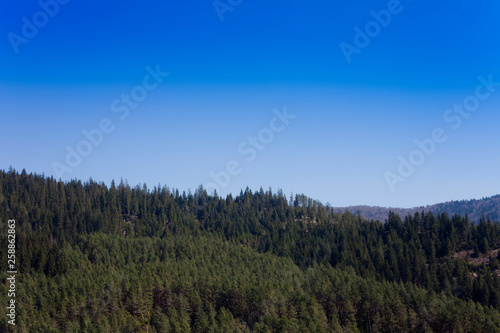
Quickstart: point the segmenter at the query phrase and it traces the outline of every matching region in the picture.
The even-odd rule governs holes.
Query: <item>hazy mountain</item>
[[[438,214],[444,212],[450,216],[457,214],[464,216],[468,214],[470,220],[478,223],[483,213],[486,218],[495,221],[500,221],[500,195],[495,195],[495,196],[479,199],[453,201],[431,205],[409,208],[396,208],[373,206],[364,206],[366,205],[343,207],[336,207],[335,210],[341,210],[343,213],[347,208],[351,213],[355,214],[359,211],[362,217],[369,220],[371,219],[383,221],[386,219],[390,210],[398,214],[403,218],[409,214],[414,214],[415,212],[430,211],[435,214]]]

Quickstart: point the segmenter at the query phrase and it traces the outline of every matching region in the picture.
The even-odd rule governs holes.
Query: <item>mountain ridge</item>
[[[359,212],[362,217],[368,220],[376,220],[385,221],[390,211],[394,212],[403,218],[409,214],[414,214],[422,211],[426,212],[430,211],[435,214],[445,213],[450,216],[456,214],[464,216],[467,215],[471,221],[478,223],[484,214],[485,219],[489,219],[493,221],[500,221],[500,194],[488,197],[484,197],[480,199],[460,200],[456,200],[430,205],[408,208],[401,208],[361,205],[357,205],[345,207],[333,207],[334,210],[344,212],[347,210],[353,214],[357,214]]]

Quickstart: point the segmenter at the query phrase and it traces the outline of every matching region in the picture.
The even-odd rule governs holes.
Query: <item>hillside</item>
[[[415,213],[403,221],[397,214],[388,214],[386,223],[365,221],[348,212],[340,214],[303,195],[289,201],[281,192],[244,190],[237,196],[210,196],[202,187],[187,193],[165,187],[129,186],[125,181],[109,186],[92,180],[64,182],[38,175],[0,171],[0,219],[3,230],[7,230],[7,221],[15,218],[16,298],[17,323],[15,328],[7,323],[8,316],[0,317],[0,332],[340,332],[389,332],[404,331],[441,332],[500,332],[500,264],[495,254],[500,243],[500,224],[486,221],[474,225],[464,217]],[[1,251],[0,275],[4,282],[8,278],[7,251]],[[6,305],[9,285],[4,283],[0,285],[0,303]],[[0,248],[6,249],[10,240],[4,231],[0,236]]]
[[[363,205],[344,207],[335,207],[336,212],[339,210],[343,212],[347,209],[354,215],[359,211],[362,217],[369,220],[373,219],[383,221],[387,218],[390,210],[403,218],[409,214],[413,215],[417,212],[431,212],[436,215],[444,213],[450,216],[457,214],[463,216],[467,215],[470,221],[478,223],[484,214],[485,218],[494,221],[500,221],[500,195],[479,199],[453,201],[431,205],[411,208],[393,208],[374,206],[367,206]]]

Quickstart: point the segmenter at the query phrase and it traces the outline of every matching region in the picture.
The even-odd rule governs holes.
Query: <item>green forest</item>
[[[150,188],[145,185],[131,186],[125,181],[108,185],[101,182],[73,180],[65,182],[41,175],[11,170],[0,172],[0,218],[1,224],[0,297],[4,311],[8,303],[7,220],[16,219],[16,326],[9,324],[5,313],[0,318],[0,332],[359,332],[500,332],[500,265],[498,251],[500,240],[500,223],[484,218],[473,224],[466,215],[435,214],[423,211],[403,217],[391,212],[384,221],[366,220],[358,214],[335,212],[333,208],[303,195],[286,195],[279,190],[241,191],[240,195],[221,197],[216,193],[210,194],[201,186],[195,191],[182,192],[160,185]]]

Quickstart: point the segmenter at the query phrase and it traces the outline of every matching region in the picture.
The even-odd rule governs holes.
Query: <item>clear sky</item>
[[[499,165],[500,119],[500,3],[491,0],[313,1],[208,0],[204,1],[128,1],[30,0],[0,3],[0,169],[23,169],[68,180],[74,178],[109,182],[123,177],[132,185],[146,182],[150,188],[159,184],[188,191],[201,184],[217,190],[219,194],[239,193],[241,188],[283,190],[285,194],[302,193],[335,206],[362,204],[407,207],[458,199],[480,198],[500,193]]]

